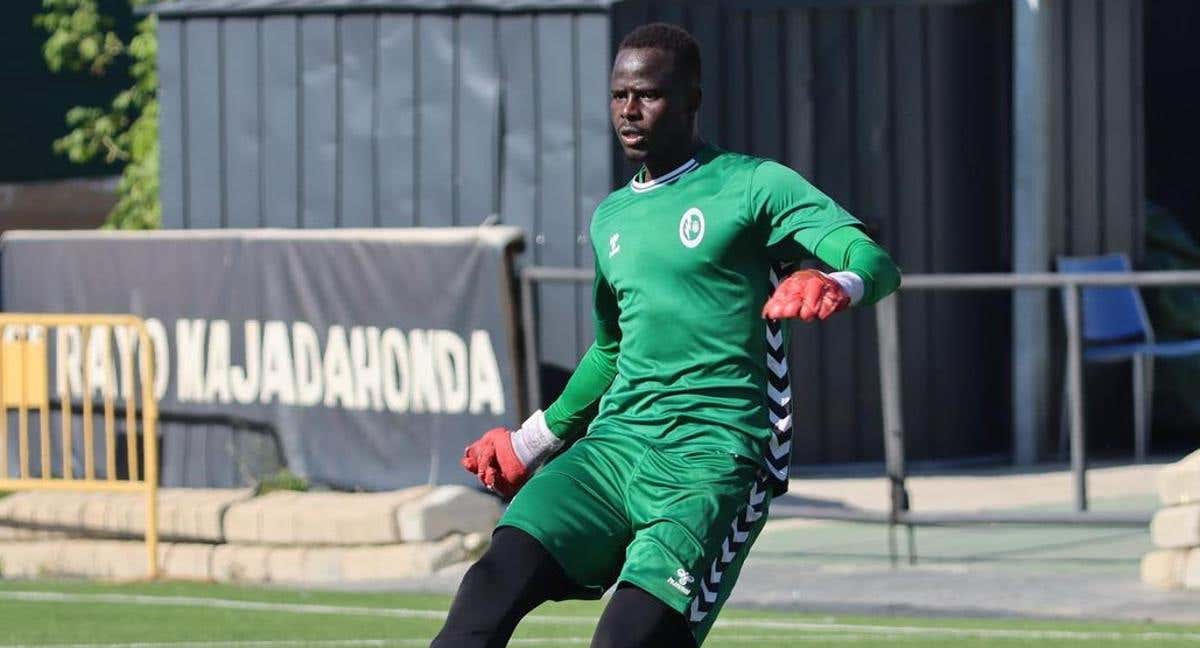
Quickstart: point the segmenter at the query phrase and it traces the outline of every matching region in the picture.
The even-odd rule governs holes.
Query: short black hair
[[[672,53],[677,67],[677,72],[694,85],[699,87],[701,75],[701,60],[699,46],[693,37],[684,29],[676,25],[662,22],[656,22],[639,26],[623,38],[618,49],[654,48]]]

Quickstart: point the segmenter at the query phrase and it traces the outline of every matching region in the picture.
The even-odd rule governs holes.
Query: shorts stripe
[[[786,492],[792,445],[791,389],[788,371],[787,344],[783,321],[768,320],[766,322],[766,342],[767,392],[765,401],[772,430],[763,462],[772,477],[771,485],[776,495]],[[789,270],[788,266],[777,264],[770,269],[770,278],[773,290]]]
[[[700,591],[692,601],[688,613],[690,624],[697,625],[702,624],[720,599],[722,578],[727,570],[747,547],[755,523],[764,515],[768,492],[779,494],[786,491],[792,444],[791,392],[788,371],[786,335],[783,322],[767,319],[766,323],[767,409],[772,430],[763,464],[751,490],[747,503],[731,523],[730,531],[722,544],[720,553],[700,580]],[[774,264],[769,271],[773,291],[789,268],[782,264]]]

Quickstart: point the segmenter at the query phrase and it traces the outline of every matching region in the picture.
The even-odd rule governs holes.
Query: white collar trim
[[[675,180],[685,174],[697,168],[700,164],[693,158],[683,163],[683,164],[670,172],[658,178],[643,182],[638,180],[636,176],[631,180],[630,186],[633,191],[639,193],[646,192],[658,188]]]

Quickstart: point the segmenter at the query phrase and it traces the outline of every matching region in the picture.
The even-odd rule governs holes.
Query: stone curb
[[[1178,461],[1163,467],[1156,472],[1155,481],[1160,501],[1165,507],[1156,512],[1150,525],[1151,539],[1157,549],[1144,555],[1140,565],[1140,579],[1145,584],[1164,589],[1181,589],[1200,590],[1200,449]]]
[[[1169,549],[1190,548],[1200,546],[1200,503],[1163,508],[1155,513],[1151,523],[1151,538],[1154,545],[1161,549]]]
[[[489,533],[501,514],[501,504],[496,498],[462,486],[419,487],[379,493],[345,493],[277,491],[255,498],[249,489],[159,489],[159,533],[172,540],[283,545],[360,545],[434,541],[453,533]],[[0,541],[61,537],[67,532],[143,535],[145,526],[145,500],[142,494],[29,491],[0,498]],[[42,526],[46,529],[28,529],[22,525]]]
[[[490,534],[502,512],[501,502],[496,498],[462,486],[453,485],[439,487],[421,497],[402,504],[395,514],[398,541],[407,542],[436,540],[452,533],[473,533]]]
[[[1140,579],[1142,583],[1162,589],[1179,589],[1184,587],[1187,563],[1190,550],[1186,549],[1160,549],[1148,553],[1143,556],[1140,566]]]
[[[159,563],[163,577],[169,579],[248,583],[316,584],[379,582],[430,576],[440,569],[467,559],[483,540],[476,534],[469,535],[453,534],[438,541],[382,545],[335,547],[278,547],[255,545],[184,543],[164,543],[159,545]],[[145,578],[147,568],[144,542],[122,540],[36,540],[32,541],[0,542],[0,576],[7,578],[34,578],[50,576],[63,576],[118,580],[135,580]]]
[[[418,487],[382,493],[308,493],[281,491],[235,503],[224,513],[223,536],[230,543],[246,544],[324,546],[331,545],[362,545],[436,541],[452,533],[489,533],[500,516],[501,505],[494,497],[460,486]]]
[[[55,530],[76,529],[82,532],[142,535],[145,530],[145,496],[138,493],[119,493],[27,491],[0,498],[0,525],[7,521],[19,525],[47,526]],[[251,489],[201,489],[165,488],[159,490],[159,532],[161,536],[207,542],[223,542],[222,519],[231,503],[251,498]],[[21,528],[0,532],[0,539],[27,537],[45,537],[46,531],[28,530],[23,537]]]
[[[1156,484],[1160,502],[1165,506],[1174,506],[1191,502],[1200,502],[1200,449],[1182,459],[1159,470],[1156,475]]]

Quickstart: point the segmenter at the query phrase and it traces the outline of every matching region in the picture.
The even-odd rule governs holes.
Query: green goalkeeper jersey
[[[683,166],[650,182],[634,181],[609,195],[596,209],[590,228],[595,254],[594,310],[596,341],[581,361],[564,394],[546,410],[547,425],[559,436],[581,431],[591,419],[591,430],[630,434],[672,446],[724,451],[759,460],[771,432],[766,404],[769,328],[759,313],[771,290],[771,266],[809,258],[833,232],[846,231],[878,250],[859,230],[860,222],[792,170],[775,162],[704,146]],[[899,278],[877,281],[892,265],[884,253],[885,262],[872,262],[885,270],[866,268],[867,302],[893,290]],[[851,264],[824,259],[839,269]]]

